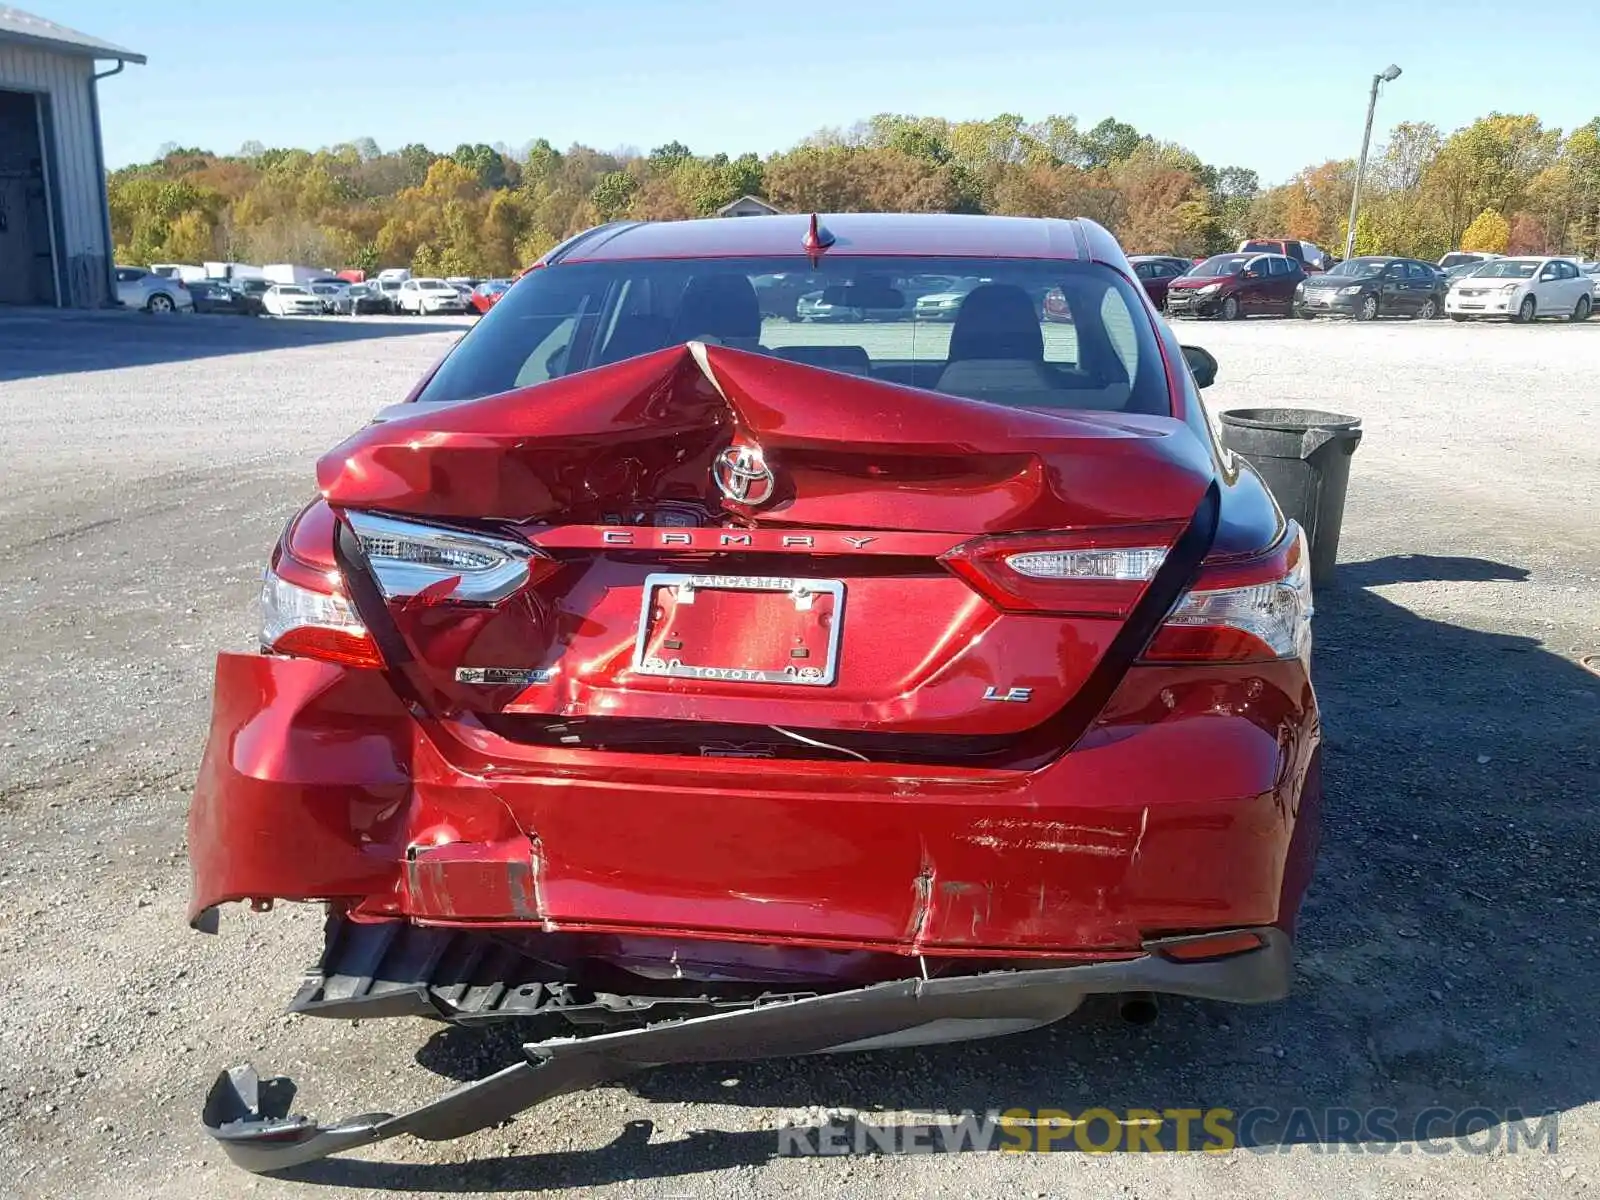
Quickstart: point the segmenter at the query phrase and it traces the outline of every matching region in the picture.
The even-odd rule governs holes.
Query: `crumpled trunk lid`
[[[1093,535],[1138,529],[1170,549],[1193,517],[1214,477],[1210,454],[1180,420],[1119,414],[1017,410],[729,349],[692,343],[470,403],[428,406],[362,431],[320,460],[317,479],[328,504],[521,539],[545,556],[526,589],[491,606],[392,600],[383,614],[409,661],[399,665],[426,706],[444,717],[471,717],[513,740],[624,749],[635,735],[707,755],[839,754],[807,744],[819,733],[1011,738],[1068,705],[1100,665],[1136,603],[1114,613],[1053,615],[1005,610],[948,567],[945,556],[976,538],[1054,530]]]

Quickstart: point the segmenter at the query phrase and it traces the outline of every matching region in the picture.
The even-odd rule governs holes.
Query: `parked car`
[[[397,311],[403,314],[415,315],[436,314],[460,314],[467,311],[466,304],[458,290],[444,279],[436,278],[411,278],[400,283],[397,301]]]
[[[229,282],[235,289],[247,295],[254,296],[259,301],[263,299],[266,293],[273,285],[271,281],[258,277],[240,278],[236,277]]]
[[[341,280],[323,280],[308,285],[310,291],[321,299],[324,313],[338,315],[350,315],[353,311],[353,303],[350,296],[351,285]]]
[[[1503,258],[1482,264],[1475,272],[1452,283],[1447,294],[1445,307],[1452,320],[1464,321],[1480,317],[1504,317],[1523,324],[1541,317],[1561,317],[1575,321],[1585,321],[1593,310],[1596,279],[1583,273],[1572,260],[1561,257],[1526,256]]]
[[[1300,239],[1269,239],[1255,238],[1244,240],[1239,247],[1239,252],[1249,252],[1281,254],[1294,260],[1309,274],[1330,269],[1337,260],[1311,242]]]
[[[186,282],[174,276],[164,276],[140,267],[116,266],[115,270],[117,297],[120,303],[126,307],[158,314],[180,311],[193,311],[193,300]]]
[[[354,315],[375,314],[391,314],[394,310],[393,303],[383,289],[374,282],[354,284],[349,290],[351,311]]]
[[[810,292],[799,297],[796,308],[796,319],[802,322],[815,321],[896,321],[912,316],[913,301],[908,301],[903,292],[886,285],[880,285],[873,288],[881,299],[877,307],[865,307],[848,304],[849,293],[854,289],[842,286]]]
[[[491,279],[480,283],[474,288],[468,298],[467,302],[470,309],[480,315],[485,313],[496,304],[510,286],[512,281],[505,279]]]
[[[398,277],[389,277],[381,276],[370,284],[377,288],[390,303],[390,311],[398,313],[400,310],[399,299],[404,280]]]
[[[249,316],[259,316],[264,310],[259,296],[234,286],[225,280],[208,279],[189,283],[188,288],[196,312],[205,313],[222,313]]]
[[[1471,252],[1458,251],[1447,253],[1440,258],[1437,265],[1442,268],[1448,270],[1465,265],[1479,265],[1485,262],[1505,257],[1504,255],[1486,252]]]
[[[929,292],[917,297],[913,304],[913,318],[919,321],[955,321],[966,297],[987,280],[974,276],[956,278],[940,291]]]
[[[1152,301],[1159,308],[1164,308],[1169,286],[1173,280],[1187,273],[1195,264],[1185,257],[1158,255],[1135,255],[1129,259],[1139,280]]]
[[[367,425],[317,464],[317,498],[290,521],[263,577],[260,652],[220,654],[188,830],[191,922],[215,932],[218,905],[318,899],[327,907],[323,953],[312,970],[258,955],[248,972],[297,987],[296,1012],[340,1020],[404,1016],[477,1025],[512,1021],[527,1058],[410,1113],[319,1125],[289,1112],[293,1085],[240,1066],[216,1079],[204,1109],[212,1137],[249,1170],[274,1171],[396,1135],[448,1138],[558,1095],[657,1065],[927,1044],[1015,1032],[1068,1017],[1091,994],[1161,993],[1254,1004],[1287,994],[1297,913],[1315,855],[1322,792],[1306,539],[1249,466],[1227,467],[1198,399],[1217,365],[1159,321],[1112,235],[1094,223],[925,214],[846,214],[766,218],[611,225],[568,240],[456,343],[397,418]],[[945,339],[914,323],[816,325],[792,345],[766,334],[752,275],[802,271],[824,290],[909,266],[940,273],[957,256],[985,283],[965,293]],[[1070,302],[1076,337],[1044,337],[1032,296],[1057,286]],[[212,972],[202,1006],[237,994]]]
[[[1289,315],[1293,312],[1295,291],[1307,275],[1298,261],[1281,254],[1232,253],[1213,256],[1169,283],[1166,308],[1169,316],[1219,317],[1231,320],[1259,314]]]
[[[1433,263],[1387,256],[1362,256],[1343,261],[1327,272],[1307,277],[1298,286],[1293,297],[1295,315],[1310,319],[1322,315],[1346,315],[1364,321],[1391,314],[1431,320],[1443,314],[1447,284],[1444,273]]]
[[[325,309],[323,298],[304,286],[293,284],[271,284],[262,295],[262,303],[267,314],[277,316],[323,315]]]

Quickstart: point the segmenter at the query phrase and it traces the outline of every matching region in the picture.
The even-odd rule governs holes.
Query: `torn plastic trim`
[[[989,1036],[1047,1025],[1070,1014],[1091,994],[1153,992],[1240,1003],[1262,1003],[1282,998],[1288,990],[1292,949],[1288,936],[1276,928],[1259,928],[1260,949],[1210,962],[1177,963],[1161,955],[1165,940],[1147,943],[1148,954],[1135,959],[1057,968],[897,981],[628,1030],[523,1045],[524,1060],[403,1114],[364,1113],[327,1126],[291,1112],[296,1085],[283,1076],[262,1080],[248,1064],[221,1073],[209,1091],[202,1115],[203,1124],[235,1165],[256,1173],[280,1171],[407,1133],[424,1140],[446,1140],[494,1126],[543,1101],[661,1065],[750,1060]]]

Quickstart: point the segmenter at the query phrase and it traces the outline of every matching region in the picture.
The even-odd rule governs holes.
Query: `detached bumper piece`
[[[496,1125],[545,1100],[615,1080],[653,1066],[748,1060],[957,1040],[1021,1031],[1051,1023],[1072,1013],[1089,994],[1149,991],[1242,1003],[1279,1000],[1289,989],[1290,940],[1277,929],[1257,929],[1258,948],[1212,960],[1179,957],[1201,939],[1179,938],[1150,943],[1142,956],[1114,962],[887,982],[825,995],[747,1003],[741,1009],[579,1038],[564,1037],[523,1045],[524,1060],[405,1114],[366,1113],[326,1126],[290,1112],[296,1086],[284,1077],[261,1080],[252,1066],[241,1066],[221,1074],[210,1090],[201,1119],[235,1165],[256,1173],[280,1171],[407,1133],[424,1140],[446,1140]]]
[[[813,996],[815,989],[781,993],[744,988],[731,995],[718,995],[716,988],[684,989],[682,994],[629,995],[596,989],[573,981],[568,968],[530,955],[513,934],[419,926],[404,921],[354,922],[332,914],[326,925],[324,954],[288,1007],[291,1012],[346,1020],[420,1016],[462,1025],[485,1024],[507,1019],[550,1023],[563,1032],[574,1025],[617,1026],[688,1017]],[[560,935],[537,934],[546,949],[563,941]]]

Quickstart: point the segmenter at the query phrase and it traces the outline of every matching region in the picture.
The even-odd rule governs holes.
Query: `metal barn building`
[[[143,56],[0,4],[0,305],[52,305],[60,307],[103,307],[114,301],[112,249],[96,81],[121,71],[127,63],[144,64]],[[97,73],[100,62],[115,64]]]

